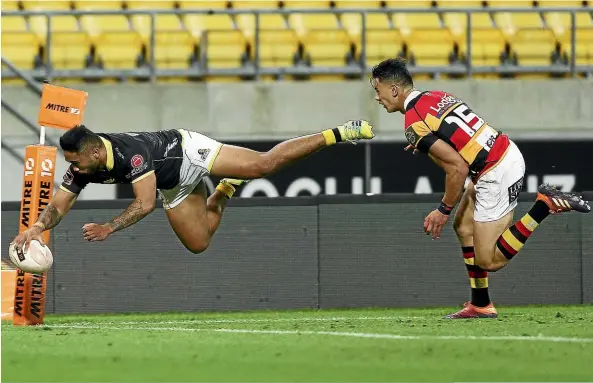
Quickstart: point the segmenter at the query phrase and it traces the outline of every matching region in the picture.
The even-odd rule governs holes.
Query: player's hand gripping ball
[[[41,274],[50,269],[53,263],[53,256],[50,249],[48,247],[37,240],[31,240],[25,251],[22,247],[12,243],[9,248],[9,256],[12,262],[16,267],[25,272],[35,274]]]

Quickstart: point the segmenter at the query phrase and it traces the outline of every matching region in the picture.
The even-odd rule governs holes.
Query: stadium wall
[[[419,307],[457,305],[467,299],[469,292],[467,276],[460,251],[450,223],[439,241],[433,241],[421,232],[424,216],[440,201],[440,195],[407,195],[310,197],[296,198],[257,198],[232,200],[209,249],[201,255],[194,255],[184,249],[170,228],[161,208],[134,226],[114,235],[104,242],[88,243],[82,239],[81,228],[85,223],[106,221],[122,210],[130,201],[80,201],[53,231],[51,245],[56,261],[49,273],[47,309],[49,313],[85,313],[246,310],[359,307]],[[490,275],[492,300],[501,305],[593,303],[593,242],[590,234],[593,230],[593,215],[571,213],[549,218],[529,240],[526,246],[507,268]],[[2,249],[6,249],[17,229],[19,214],[18,203],[2,203]],[[516,217],[523,215],[532,204],[534,194],[522,194]]]

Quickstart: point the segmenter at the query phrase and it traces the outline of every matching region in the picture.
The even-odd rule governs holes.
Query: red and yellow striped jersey
[[[468,164],[471,176],[475,180],[488,169],[495,165],[504,155],[510,143],[508,136],[502,134],[490,126],[480,117],[476,114],[460,99],[446,92],[437,91],[420,92],[416,91],[406,100],[405,123],[405,136],[409,143],[421,151],[427,153],[432,145],[440,138],[455,149]]]

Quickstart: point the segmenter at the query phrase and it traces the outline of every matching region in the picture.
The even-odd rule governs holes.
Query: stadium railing
[[[448,74],[457,74],[471,76],[475,74],[493,74],[552,73],[569,75],[576,78],[579,73],[593,72],[593,68],[588,65],[576,65],[576,13],[592,13],[589,8],[515,8],[496,8],[495,12],[522,13],[569,13],[571,18],[570,37],[570,57],[568,66],[530,66],[526,65],[508,66],[477,66],[472,61],[472,50],[475,44],[472,40],[472,15],[476,13],[491,13],[495,10],[479,8],[415,9],[384,8],[382,9],[333,9],[329,10],[311,9],[246,10],[218,9],[206,10],[182,9],[160,10],[121,10],[113,11],[101,10],[85,11],[81,10],[67,11],[11,11],[2,13],[2,17],[25,16],[46,16],[47,22],[45,62],[48,68],[27,71],[32,77],[51,79],[57,78],[149,78],[153,82],[159,77],[172,77],[237,76],[253,76],[257,81],[261,76],[304,75],[359,75],[362,79],[371,69],[366,63],[367,29],[367,15],[377,13],[430,13],[445,14],[450,13],[465,14],[467,19],[465,38],[467,64],[451,66],[414,66],[410,68],[411,74],[429,74],[433,75]],[[156,15],[184,15],[197,14],[214,15],[221,14],[232,15],[249,14],[255,16],[254,45],[254,65],[250,68],[208,68],[207,61],[208,30],[204,31],[201,40],[201,68],[175,69],[162,69],[155,65],[155,49],[149,49],[148,68],[120,69],[53,69],[52,64],[52,18],[58,16],[111,15],[150,15],[150,33],[148,46],[156,48]],[[260,16],[268,14],[314,14],[329,13],[337,15],[348,14],[357,14],[361,16],[361,43],[360,64],[340,67],[262,67],[260,57]],[[16,78],[14,72],[2,68],[2,78]]]

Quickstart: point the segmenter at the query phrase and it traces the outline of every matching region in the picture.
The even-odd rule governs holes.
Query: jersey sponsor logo
[[[508,187],[509,203],[510,204],[514,203],[518,198],[523,186],[524,178],[525,177],[521,177],[519,180],[512,185]]]
[[[78,108],[71,107],[57,104],[53,103],[48,103],[45,108],[45,109],[64,113],[68,113],[78,115],[80,114],[80,109]]]
[[[435,112],[437,118],[438,118],[442,117],[443,113],[448,110],[448,108],[455,104],[459,102],[463,102],[461,100],[451,95],[447,94],[446,93],[436,105],[431,105],[429,108]]]
[[[198,153],[201,157],[201,160],[204,161],[206,160],[211,150],[209,149],[200,149],[199,148]]]
[[[64,176],[63,177],[64,184],[69,185],[71,185],[74,179],[74,176],[70,169],[67,169],[67,170]]]
[[[140,165],[140,166],[133,168],[131,172],[126,175],[126,179],[130,179],[146,170],[148,168],[148,164],[149,163],[145,162]]]
[[[131,164],[133,168],[137,168],[143,165],[144,161],[143,157],[142,156],[137,154],[138,155],[134,155],[131,160]]]
[[[125,159],[124,155],[123,155],[119,149],[120,148],[115,147],[115,151],[117,154],[121,159]]]
[[[178,143],[178,139],[176,138],[168,145],[167,146],[164,153],[164,157],[166,157],[169,151],[175,147]]]

